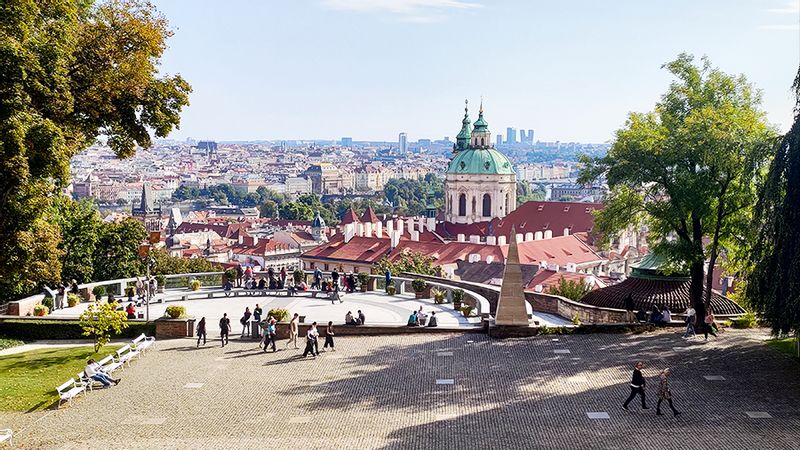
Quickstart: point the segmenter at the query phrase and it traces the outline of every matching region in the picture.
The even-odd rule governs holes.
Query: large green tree
[[[106,280],[131,277],[141,275],[144,271],[143,263],[139,256],[139,245],[147,236],[144,226],[137,220],[128,218],[120,222],[111,222],[100,228],[98,239],[93,258],[94,264],[94,280]]]
[[[691,277],[691,298],[701,323],[710,299],[711,273],[722,245],[734,245],[743,234],[757,197],[754,191],[763,167],[768,163],[775,132],[766,123],[764,114],[760,107],[760,94],[741,76],[730,76],[713,67],[705,57],[698,66],[690,55],[682,54],[664,67],[676,78],[651,113],[630,113],[625,126],[616,132],[616,138],[608,154],[601,158],[583,158],[582,183],[606,176],[611,191],[604,209],[597,213],[596,227],[608,237],[630,225],[644,222],[648,224],[655,251],[665,254],[675,265],[688,270]],[[709,275],[704,279],[704,264],[709,261]],[[703,295],[704,280],[708,291]]]
[[[102,137],[120,158],[132,155],[137,147],[150,147],[152,134],[163,137],[179,124],[179,112],[187,104],[190,87],[180,76],[159,76],[158,63],[171,33],[165,19],[147,2],[135,0],[110,0],[96,4],[88,0],[5,0],[0,7],[0,233],[0,293],[13,296],[32,291],[39,283],[57,281],[61,271],[58,227],[47,221],[51,195],[69,181],[69,159]]]
[[[85,200],[77,202],[64,195],[56,195],[51,201],[51,212],[52,222],[59,227],[61,238],[58,246],[61,251],[61,279],[67,281],[74,279],[80,283],[93,281],[94,271],[94,255],[101,228],[108,225],[103,223],[91,200]]]
[[[763,313],[775,333],[786,333],[800,330],[800,68],[794,83],[796,99],[794,123],[788,133],[780,140],[757,206],[754,223],[757,234],[750,256],[752,271],[748,278],[746,292],[748,303]]]

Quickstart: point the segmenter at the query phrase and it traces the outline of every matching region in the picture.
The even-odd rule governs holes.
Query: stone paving
[[[118,387],[97,391],[61,410],[27,414],[0,413],[0,429],[10,425],[17,432],[15,443],[19,448],[94,449],[184,448],[189,449],[240,448],[277,449],[309,447],[339,449],[561,449],[589,448],[612,449],[800,449],[800,363],[763,345],[763,331],[726,331],[717,341],[683,340],[674,329],[643,335],[605,335],[548,336],[500,341],[475,333],[338,338],[336,352],[328,352],[316,359],[299,359],[300,349],[264,354],[251,342],[234,340],[224,349],[215,341],[197,350],[189,339],[157,342],[154,348],[122,373],[123,381]],[[645,360],[649,411],[642,411],[635,401],[629,413],[620,408],[629,391],[631,365],[635,360]],[[658,372],[665,367],[673,368],[672,387],[680,417],[654,415]]]

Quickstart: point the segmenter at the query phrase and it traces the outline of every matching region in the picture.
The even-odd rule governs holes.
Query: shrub
[[[237,280],[237,272],[235,268],[229,268],[224,272],[224,276],[225,280],[229,281],[234,282]]]
[[[757,319],[754,313],[749,312],[733,320],[733,327],[741,329],[752,328],[756,327],[758,324]]]
[[[357,276],[360,284],[366,284],[369,280],[369,274],[365,272],[359,272]]]
[[[196,291],[198,291],[202,285],[201,281],[197,279],[193,279],[192,281],[191,279],[190,286],[191,290]]]
[[[92,293],[97,297],[101,297],[106,294],[106,288],[103,286],[96,286],[92,289]]]
[[[302,282],[304,278],[305,274],[301,269],[295,269],[292,274],[295,284],[298,284]]]
[[[453,301],[456,302],[462,302],[464,298],[465,293],[463,289],[457,289],[452,292]]]
[[[126,313],[122,311],[116,311],[116,305],[107,303],[95,302],[88,307],[80,317],[80,325],[83,330],[83,335],[94,339],[94,349],[95,353],[99,351],[101,347],[107,344],[111,338],[112,332],[118,334],[128,326]]]
[[[186,309],[184,306],[174,305],[169,305],[165,310],[165,314],[169,317],[173,319],[178,319],[186,315]]]
[[[38,304],[34,306],[33,314],[36,316],[44,316],[48,314],[49,314],[50,310],[48,307],[42,304]]]
[[[68,294],[67,299],[67,305],[70,307],[74,307],[81,303],[82,300],[81,297],[75,294]]]
[[[54,302],[53,298],[49,297],[45,297],[40,304],[47,307],[49,309],[47,310],[52,310],[54,305],[53,301]]]
[[[42,319],[8,319],[0,321],[0,335],[25,341],[46,339],[57,340],[68,340],[85,339],[80,323],[76,320],[58,320],[46,318]],[[129,327],[116,334],[112,329],[112,336],[122,338],[133,338],[143,333],[150,335],[155,335],[155,323],[135,322],[128,321]]]
[[[412,287],[415,292],[420,293],[426,290],[427,285],[426,281],[418,278],[412,281]]]
[[[433,296],[435,304],[440,304],[444,303],[445,293],[445,291],[441,289],[435,288],[433,288],[431,292]]]
[[[272,316],[276,321],[281,322],[286,321],[289,317],[289,310],[282,308],[274,308],[269,310],[267,317]]]
[[[387,294],[391,296],[394,296],[396,293],[396,287],[393,285],[389,285],[387,288]]]
[[[464,316],[464,317],[468,317],[471,315],[474,308],[472,306],[468,305],[463,305],[460,309],[460,310]]]
[[[567,298],[571,300],[577,301],[592,289],[587,285],[580,281],[566,280],[562,275],[558,285],[551,287],[548,291],[549,294],[556,295]]]
[[[24,344],[24,342],[20,340],[9,338],[3,337],[5,336],[0,336],[0,350],[4,350],[5,349],[14,347],[19,346]]]
[[[582,322],[581,321],[579,316],[576,312],[572,318],[571,321],[574,325],[579,326],[580,326]]]
[[[166,288],[166,284],[167,278],[163,275],[156,275],[155,280],[156,278],[157,284],[157,286],[164,288]]]

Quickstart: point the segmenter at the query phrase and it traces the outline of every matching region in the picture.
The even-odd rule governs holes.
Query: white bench
[[[117,354],[116,360],[123,365],[127,363],[129,366],[131,360],[139,355],[140,353],[139,351],[135,350],[130,345],[126,345],[116,351],[116,356]]]
[[[123,366],[123,362],[114,359],[113,355],[110,355],[97,362],[102,367],[104,372],[110,374],[117,369]]]
[[[10,429],[0,429],[0,443],[7,441],[8,441],[10,446],[13,447],[13,431]]]
[[[78,379],[90,392],[93,391],[94,385],[96,383],[104,387],[104,386],[101,382],[90,377],[86,376],[84,370],[77,374]]]
[[[142,333],[142,334],[133,340],[132,339],[132,344],[135,350],[142,353],[150,347],[155,341],[155,337],[149,337]]]
[[[72,399],[81,393],[85,393],[86,386],[77,382],[74,378],[72,378],[57,388],[60,399],[58,406],[59,408],[63,402],[66,401],[71,404]]]

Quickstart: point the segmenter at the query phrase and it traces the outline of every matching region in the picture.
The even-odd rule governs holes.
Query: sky
[[[709,57],[713,64],[728,73],[744,74],[763,94],[763,106],[770,122],[785,132],[791,124],[794,101],[790,89],[800,63],[800,0],[225,0],[154,0],[154,4],[167,17],[174,32],[162,60],[161,73],[180,73],[193,87],[189,106],[183,111],[181,128],[169,137],[221,140],[340,139],[396,141],[399,132],[407,132],[409,139],[455,137],[460,128],[465,98],[470,101],[471,119],[476,120],[478,104],[483,96],[485,117],[493,134],[505,133],[506,126],[535,130],[535,140],[595,143],[609,142],[631,111],[651,111],[672,80],[661,66],[683,52]]]

